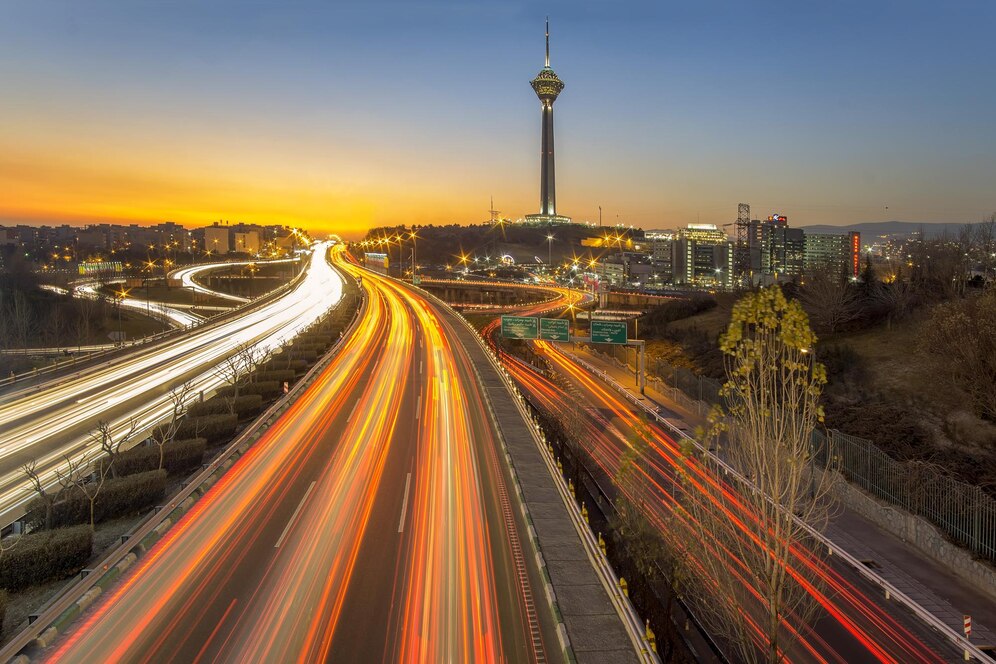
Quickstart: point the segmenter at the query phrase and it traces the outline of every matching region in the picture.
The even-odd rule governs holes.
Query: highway
[[[361,321],[317,379],[210,491],[46,655],[48,661],[69,662],[279,662],[302,661],[371,662],[542,662],[558,651],[547,604],[532,589],[543,587],[533,557],[513,545],[525,527],[509,500],[508,475],[468,357],[424,296],[344,262],[342,268],[362,278],[365,300]]]
[[[600,486],[612,497],[622,491],[656,527],[681,534],[675,539],[687,543],[689,573],[703,577],[707,570],[696,561],[705,555],[728,556],[718,541],[702,541],[682,500],[712,499],[717,495],[727,495],[723,507],[732,523],[749,524],[752,518],[745,504],[738,500],[734,488],[687,458],[674,434],[642,417],[629,401],[568,358],[555,344],[536,342],[536,348],[555,370],[569,380],[570,391],[532,370],[530,366],[509,356],[503,358],[509,371],[536,404],[551,413],[571,413],[585,433],[582,445],[594,464],[593,470]],[[784,653],[787,661],[854,662],[936,662],[956,660],[960,654],[945,640],[881,597],[881,592],[835,558],[821,563],[801,547],[795,549],[792,573],[799,579],[817,579],[810,592],[819,609],[819,620],[788,620],[786,630],[794,632],[795,644]],[[639,437],[648,444],[647,455],[637,469],[638,482],[623,488],[613,484],[624,458]],[[751,529],[744,524],[745,538]],[[723,489],[708,489],[709,484]],[[682,473],[691,473],[689,481]]]
[[[733,560],[721,541],[703,541],[686,506],[689,495],[697,500],[723,499],[715,510],[743,529],[741,537],[750,538],[753,518],[746,503],[740,500],[734,488],[700,464],[691,463],[675,433],[647,420],[641,410],[571,359],[556,344],[540,341],[530,343],[554,372],[567,380],[551,380],[527,363],[499,349],[495,343],[500,322],[497,318],[481,330],[511,375],[535,406],[553,416],[570,419],[581,433],[581,441],[600,487],[613,499],[621,490],[614,482],[622,464],[638,439],[647,443],[646,454],[636,482],[622,491],[633,505],[639,505],[649,521],[663,532],[681,533],[671,539],[685,542],[689,573],[704,578],[708,569],[696,561],[707,555]],[[813,557],[803,546],[793,549],[794,565],[790,573],[801,582],[816,580],[807,590],[818,609],[818,621],[793,617],[785,627],[795,645],[784,653],[787,661],[852,662],[940,662],[960,659],[960,650],[897,604],[885,601],[881,590],[835,557],[825,562]],[[520,315],[540,315],[563,302],[533,304],[513,313]],[[748,587],[745,591],[749,601],[759,601],[759,592]],[[570,296],[557,288],[562,297]],[[688,486],[701,488],[697,493]]]
[[[111,362],[0,396],[0,519],[5,524],[17,517],[30,496],[21,465],[34,460],[44,480],[54,484],[56,470],[64,464],[63,454],[78,459],[95,445],[87,436],[100,418],[108,421],[118,436],[135,422],[142,431],[161,419],[170,411],[169,390],[187,380],[192,385],[188,399],[223,385],[225,379],[215,373],[216,366],[245,343],[269,353],[329,310],[342,296],[342,280],[326,259],[330,243],[318,244],[310,257],[307,274],[286,293],[239,316],[195,328],[187,334],[147,345]]]
[[[301,260],[297,257],[285,259],[252,261],[221,262],[202,264],[181,268],[171,272],[168,277],[180,280],[183,288],[214,297],[226,299],[238,303],[244,303],[251,300],[248,298],[210,289],[197,282],[194,278],[203,273],[219,269],[254,264],[276,264],[294,262]]]

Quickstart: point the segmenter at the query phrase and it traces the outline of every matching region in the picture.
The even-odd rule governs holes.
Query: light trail
[[[707,567],[697,560],[705,554],[725,562],[732,576],[741,578],[745,598],[761,601],[761,593],[748,585],[739,568],[744,564],[718,539],[702,540],[687,507],[677,498],[718,501],[714,506],[728,521],[730,528],[758,546],[764,546],[756,533],[757,519],[732,488],[686,454],[669,434],[641,417],[613,391],[571,361],[555,345],[537,341],[536,347],[557,371],[569,377],[597,407],[586,414],[584,449],[607,480],[615,479],[627,452],[632,451],[632,435],[641,436],[649,445],[649,455],[635,466],[640,481],[631,486],[614,486],[661,531],[681,532],[667,540],[686,544],[686,559],[699,578],[707,577]],[[788,661],[852,661],[857,651],[862,657],[884,662],[944,662],[942,657],[887,611],[844,578],[841,572],[809,554],[801,545],[793,545],[790,575],[810,593],[827,617],[814,626],[787,620],[783,628],[796,634],[798,641],[793,651],[785,654]],[[541,407],[552,413],[564,412],[575,398],[512,356],[502,358],[513,377]],[[607,412],[622,425],[625,434],[598,413]],[[818,580],[823,589],[810,583],[810,577]]]
[[[253,264],[259,265],[298,262],[301,258],[296,258],[270,260],[250,261],[220,262],[196,265],[182,268],[172,271],[169,276],[180,280],[183,288],[209,296],[241,303],[248,303],[251,299],[210,289],[197,282],[194,278],[203,273],[224,268],[242,266]]]
[[[76,460],[98,447],[86,435],[99,418],[109,421],[113,435],[119,436],[135,422],[140,430],[146,430],[172,411],[168,392],[171,387],[189,380],[191,388],[188,398],[217,389],[226,382],[217,372],[215,367],[245,344],[269,354],[328,311],[342,296],[342,280],[325,258],[330,244],[319,244],[310,258],[307,274],[284,295],[237,318],[199,327],[184,336],[147,345],[102,366],[5,395],[0,418],[0,510],[5,519],[16,518],[31,494],[20,466],[34,460],[44,482],[50,485],[56,482],[56,472],[65,462],[64,453]]]
[[[708,568],[697,559],[705,553],[723,562],[732,576],[740,579],[744,601],[762,602],[762,594],[747,584],[741,560],[716,537],[703,541],[686,505],[676,497],[682,495],[697,501],[708,500],[738,536],[758,547],[764,547],[757,530],[764,527],[732,487],[685,453],[669,433],[635,413],[630,404],[548,342],[537,341],[532,344],[556,371],[569,378],[596,407],[585,410],[582,426],[586,433],[579,442],[612,488],[626,496],[662,534],[679,528],[681,534],[667,539],[684,547],[685,557],[694,573],[708,582]],[[862,659],[902,663],[945,661],[932,647],[944,647],[941,643],[931,646],[895,616],[844,576],[850,572],[834,567],[809,553],[801,544],[793,544],[790,577],[804,588],[824,612],[825,618],[814,626],[790,617],[781,627],[792,634],[796,644],[791,653],[783,653],[788,661],[851,662],[859,652]],[[577,396],[568,393],[520,359],[504,351],[496,342],[500,321],[496,319],[483,326],[481,333],[513,378],[540,409],[552,414],[573,412]],[[636,435],[649,444],[649,453],[635,471],[640,481],[633,486],[619,487],[614,481]],[[540,315],[564,304],[555,300],[521,309],[516,315]],[[763,650],[763,632],[747,611],[743,615],[752,626],[759,645]],[[687,482],[695,490],[688,493]],[[608,420],[601,412],[612,414]]]
[[[538,661],[544,653],[534,651],[513,562],[492,476],[482,456],[497,444],[466,354],[453,339],[449,325],[423,297],[375,274],[362,272],[366,303],[362,318],[330,363],[300,397],[50,654],[49,661],[322,661],[391,662]],[[359,268],[341,262],[344,270],[360,275]]]
[[[120,306],[147,314],[151,313],[156,317],[175,326],[183,328],[191,327],[202,322],[204,318],[163,303],[127,296],[106,295],[98,292],[96,284],[88,283],[75,287],[74,292],[80,297],[86,297],[90,299],[104,299],[114,302]]]

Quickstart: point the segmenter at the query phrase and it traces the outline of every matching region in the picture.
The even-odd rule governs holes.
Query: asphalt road
[[[366,307],[358,329],[316,381],[205,496],[46,656],[52,661],[80,662],[321,661],[350,662],[421,662],[546,661],[548,648],[558,651],[545,601],[533,596],[533,588],[541,588],[531,555],[515,555],[509,537],[525,528],[506,500],[507,471],[500,465],[497,442],[464,351],[448,342],[447,326],[422,297],[380,277],[363,272]]]
[[[244,343],[270,351],[328,311],[341,298],[342,281],[325,258],[329,245],[321,243],[311,255],[307,275],[284,295],[238,317],[196,329],[181,337],[172,337],[103,364],[0,396],[0,525],[5,525],[18,515],[22,505],[32,496],[20,466],[33,460],[46,483],[55,484],[57,470],[65,465],[64,454],[77,459],[96,448],[88,435],[101,419],[109,422],[117,437],[130,428],[134,419],[142,430],[164,417],[170,409],[169,390],[187,380],[193,385],[187,399],[225,384],[224,378],[215,374],[215,367]]]
[[[613,499],[620,490],[612,483],[637,436],[649,442],[639,480],[625,489],[631,502],[642,506],[648,519],[660,528],[680,528],[683,514],[672,495],[676,466],[687,464],[672,434],[649,421],[618,393],[568,359],[554,344],[538,343],[537,348],[557,372],[566,378],[570,390],[532,371],[522,363],[506,357],[512,375],[545,411],[567,413],[582,434],[584,448],[591,458],[598,483]],[[822,606],[814,618],[788,620],[789,629],[797,631],[799,636],[786,654],[789,661],[858,662],[937,662],[958,660],[961,655],[942,638],[893,603],[886,602],[880,591],[835,558],[801,573],[816,581],[816,593]],[[690,562],[709,553],[710,543],[695,541],[693,527],[689,540]],[[798,570],[806,569],[805,555],[794,562]]]

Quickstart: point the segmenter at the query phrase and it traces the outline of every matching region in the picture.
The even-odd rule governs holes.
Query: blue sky
[[[181,221],[250,218],[344,227],[411,222],[475,222],[485,219],[490,195],[509,217],[532,212],[538,205],[539,108],[528,82],[543,64],[543,19],[551,15],[552,65],[567,85],[556,105],[558,208],[578,218],[593,218],[602,204],[607,218],[652,228],[731,220],[740,201],[752,202],[755,215],[781,211],[795,224],[876,221],[976,221],[996,208],[996,60],[991,47],[996,5],[988,2],[703,2],[399,3],[239,2],[4,2],[0,36],[0,173],[0,219],[174,218]]]

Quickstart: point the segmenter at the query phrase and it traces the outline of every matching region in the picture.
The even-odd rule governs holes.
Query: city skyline
[[[633,3],[622,12],[598,5],[440,4],[423,7],[347,4],[333,7],[257,5],[236,12],[230,3],[159,5],[102,3],[83,8],[59,2],[11,7],[0,33],[0,80],[11,102],[0,108],[0,224],[147,223],[169,220],[193,227],[221,219],[342,230],[349,236],[376,225],[483,222],[491,195],[504,215],[515,218],[536,210],[535,95],[525,86],[542,56],[543,19],[548,12],[556,25],[558,70],[571,80],[571,105],[558,117],[560,206],[578,220],[595,220],[602,205],[606,224],[620,222],[648,228],[733,221],[736,202],[749,201],[757,212],[780,211],[800,225],[885,221],[974,222],[993,211],[990,178],[996,164],[996,131],[985,116],[996,97],[989,85],[995,67],[985,53],[985,28],[995,16],[992,6],[965,2],[938,8],[922,3],[839,4],[829,9],[774,3],[694,8]]]

